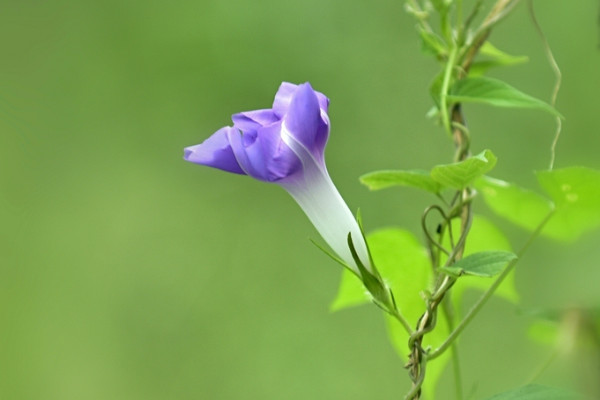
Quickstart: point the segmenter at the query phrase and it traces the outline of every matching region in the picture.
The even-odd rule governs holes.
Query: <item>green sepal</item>
[[[318,248],[335,261],[347,269],[355,275],[360,278],[356,272],[343,260],[335,254],[311,238],[308,239]]]
[[[380,275],[374,263],[372,255],[365,233],[362,220],[362,215],[360,211],[360,209],[357,210],[356,218],[362,237],[363,240],[366,246],[367,252],[372,269],[376,276],[380,279]]]
[[[365,287],[371,294],[376,302],[386,310],[392,310],[394,306],[392,299],[391,301],[389,290],[382,281],[378,274],[374,274],[367,270],[367,269],[363,264],[358,255],[354,246],[351,233],[349,232],[347,242],[353,258],[359,270],[361,277],[360,277]]]

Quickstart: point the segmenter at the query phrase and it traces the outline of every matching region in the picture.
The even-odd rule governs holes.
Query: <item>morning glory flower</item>
[[[366,244],[357,222],[331,180],[325,164],[324,152],[330,129],[330,121],[327,113],[329,100],[325,95],[314,90],[309,83],[297,85],[283,82],[276,94],[272,108],[239,113],[232,116],[233,125],[221,128],[201,144],[185,148],[184,160],[234,173],[248,175],[258,180],[279,185],[285,189],[297,202],[323,238],[331,248],[357,275],[362,276],[348,245],[348,235],[351,234],[353,246],[362,265],[371,273],[376,273],[370,261]]]

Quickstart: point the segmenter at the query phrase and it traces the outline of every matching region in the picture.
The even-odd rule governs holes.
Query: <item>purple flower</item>
[[[185,160],[239,174],[245,174],[262,181],[278,184],[288,191],[301,207],[326,242],[349,267],[360,276],[359,270],[348,247],[347,238],[351,232],[353,244],[362,263],[369,271],[373,271],[368,255],[367,248],[357,222],[335,187],[327,171],[324,158],[324,150],[329,136],[330,122],[327,114],[329,99],[323,94],[313,90],[309,83],[295,85],[284,81],[277,92],[272,108],[239,113],[232,116],[233,126],[221,128],[202,143],[185,149]]]

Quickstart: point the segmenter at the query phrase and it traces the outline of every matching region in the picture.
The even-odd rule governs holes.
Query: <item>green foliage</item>
[[[528,329],[528,336],[533,340],[539,343],[547,345],[555,345],[558,339],[560,331],[558,323],[555,321],[546,320],[548,319],[536,318],[530,325]]]
[[[447,48],[446,44],[443,39],[432,31],[426,30],[421,28],[419,31],[422,41],[422,49],[427,53],[429,53],[437,57],[443,57],[447,52]]]
[[[480,48],[480,54],[486,57],[486,59],[479,61],[475,61],[471,66],[469,72],[469,76],[473,77],[482,76],[490,69],[496,67],[511,66],[524,63],[528,61],[528,56],[516,56],[510,55],[498,49],[488,41]]]
[[[430,286],[433,275],[427,251],[411,232],[397,228],[380,229],[366,236],[372,254],[373,260],[384,280],[393,291],[396,303],[403,316],[411,323],[415,323],[425,310],[425,304],[420,294]],[[508,261],[510,245],[502,233],[489,221],[479,216],[475,216],[472,224],[471,231],[465,250],[466,257],[490,250],[506,250],[497,252]],[[372,298],[357,276],[344,268],[337,295],[331,305],[331,310],[335,311],[370,302]],[[452,299],[456,309],[460,308],[460,302],[465,291],[470,289],[485,290],[491,285],[492,281],[478,276],[463,276],[457,281],[452,290]],[[400,357],[405,361],[408,353],[408,335],[400,323],[391,316],[385,315],[391,341]],[[424,393],[432,395],[436,385],[449,360],[449,353],[445,353],[427,365],[427,378],[424,384]],[[438,321],[435,330],[426,335],[424,344],[437,349],[449,334],[448,322],[442,316]],[[514,275],[510,274],[494,294],[513,302],[519,300],[514,286]],[[453,227],[457,232],[460,227],[460,221],[454,220]],[[459,319],[458,314],[455,322]]]
[[[584,167],[570,167],[549,171],[542,171],[537,173],[538,182],[553,200],[556,206],[556,213],[549,222],[543,233],[557,239],[570,240],[575,240],[584,233],[600,227],[600,171]]]
[[[538,109],[552,114],[556,116],[563,117],[553,107],[542,101],[524,93],[502,81],[496,79],[484,77],[474,77],[457,80],[451,89],[447,99],[452,102],[459,103],[483,103],[498,107],[523,108]]]
[[[448,267],[443,268],[443,270],[455,276],[468,275],[483,277],[491,277],[497,275],[503,270],[507,263],[517,258],[514,253],[505,251],[484,251],[482,252],[478,252],[459,260],[452,265]]]
[[[360,181],[372,190],[377,190],[393,186],[409,186],[425,190],[434,193],[438,193],[441,189],[441,185],[431,178],[429,171],[419,170],[384,170],[366,174],[360,177]]]
[[[469,185],[475,180],[493,168],[497,161],[495,155],[489,150],[484,150],[483,152],[466,160],[460,162],[435,166],[430,172],[422,170],[386,170],[371,172],[360,177],[360,181],[371,190],[378,190],[395,186],[405,186],[417,188],[436,194],[446,188],[461,189]]]
[[[429,93],[435,104],[435,110],[439,109],[441,102],[441,96],[440,96],[444,79],[444,74],[442,70],[441,72],[437,74],[431,82],[429,89]]]
[[[488,177],[482,178],[476,181],[475,186],[481,192],[486,203],[496,214],[532,232],[553,211],[553,215],[543,230],[542,234],[557,240],[571,241],[576,239],[584,233],[600,227],[600,171],[582,167],[571,167],[569,168],[538,172],[537,177],[541,187],[547,192],[552,201],[530,190],[520,187],[515,184]]]
[[[431,172],[431,178],[443,186],[458,189],[462,189],[471,184],[476,179],[492,169],[495,165],[497,161],[496,156],[489,150],[484,150],[483,152],[460,162],[443,165],[439,165],[433,168]]]
[[[571,400],[582,399],[581,396],[566,390],[548,387],[534,384],[530,384],[519,388],[490,397],[486,400]]]
[[[430,268],[426,251],[416,238],[409,231],[393,228],[388,228],[373,232],[366,237],[372,254],[373,260],[384,280],[394,293],[396,302],[400,310],[404,314],[416,309],[417,314],[424,307],[419,295],[420,291],[429,286]],[[372,298],[356,275],[346,269],[342,273],[341,282],[336,296],[331,306],[332,311],[338,310],[352,306],[367,303]]]
[[[404,317],[411,323],[415,323],[425,310],[425,304],[420,293],[430,286],[433,274],[426,250],[412,233],[401,229],[393,228],[388,228],[373,232],[366,237],[375,263],[384,280],[393,291],[398,308]],[[371,298],[367,291],[358,278],[348,270],[344,270],[337,296],[331,306],[331,310],[337,310],[369,302]],[[409,339],[408,335],[400,323],[391,316],[386,315],[386,321],[391,341],[400,357],[405,361],[409,350],[407,344]],[[424,389],[426,393],[432,393],[439,377],[448,361],[448,355],[444,354],[428,367],[428,378],[425,382]],[[435,330],[426,336],[426,344],[436,348],[445,338],[449,333],[446,323],[441,318]]]
[[[553,209],[552,202],[540,195],[532,191],[520,187],[515,184],[485,176],[475,182],[474,187],[480,191],[486,203],[495,213],[511,222],[528,230],[533,231]]]
[[[508,240],[505,236],[495,225],[485,218],[475,214],[465,248],[464,257],[482,252],[503,250],[507,252],[511,252],[511,247]],[[460,278],[455,284],[452,289],[452,301],[455,307],[459,312],[459,316],[462,308],[462,302],[463,294],[468,290],[486,291],[491,285],[493,280],[467,275]],[[520,300],[516,290],[514,280],[514,272],[512,271],[493,294],[515,304]],[[458,232],[460,228],[460,221],[454,219],[453,224],[454,231]],[[446,247],[450,244],[447,236],[443,242]]]

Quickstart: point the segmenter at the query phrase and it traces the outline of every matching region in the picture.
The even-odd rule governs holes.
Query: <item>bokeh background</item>
[[[432,105],[426,90],[439,66],[421,52],[413,21],[403,10],[403,1],[310,0],[287,2],[272,0],[127,1],[1,0],[0,15],[0,399],[371,399],[400,398],[409,385],[402,363],[388,342],[379,310],[371,306],[329,313],[341,270],[307,240],[319,237],[295,203],[279,187],[183,162],[183,147],[201,142],[239,111],[268,107],[281,81],[308,82],[331,98],[332,133],[326,154],[330,173],[352,210],[361,207],[367,230],[394,224],[417,232],[420,212],[432,199],[408,189],[370,193],[356,180],[362,173],[385,168],[426,168],[451,160],[452,144],[425,114]],[[517,269],[517,286],[523,301],[519,307],[495,299],[462,337],[462,355],[465,389],[475,400],[524,383],[552,350],[527,338],[531,310],[597,307],[600,303],[600,234],[595,232],[570,245],[539,239]],[[566,118],[557,153],[557,167],[579,164],[600,169],[600,126],[599,117],[600,67],[598,1],[537,1],[537,13],[565,77],[557,105]],[[547,168],[555,121],[542,112],[466,107],[475,152],[489,147],[499,156],[496,176],[536,188],[533,170]],[[513,54],[530,56],[529,64],[491,73],[533,95],[549,100],[554,78],[524,3],[492,35],[495,45]],[[536,382],[575,388],[598,396],[600,371],[597,351],[578,347],[560,356]],[[517,248],[525,233],[498,220]],[[450,372],[442,378],[440,399],[453,399]]]

